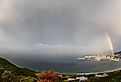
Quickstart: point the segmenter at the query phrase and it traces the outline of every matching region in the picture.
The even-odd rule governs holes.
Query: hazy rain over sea
[[[121,36],[121,0],[65,0],[11,0],[0,0],[0,56],[3,57],[7,58],[17,64],[21,66],[24,66],[39,70],[39,69],[43,70],[44,69],[55,69],[59,70],[63,72],[67,71],[68,72],[76,72],[80,71],[84,72],[93,71],[110,70],[111,69],[120,68],[121,62],[103,61],[104,62],[96,61],[87,61],[77,60],[77,58],[86,55],[93,55],[103,53],[109,53],[111,52],[111,48],[110,44],[107,40],[106,34],[108,34],[112,43],[114,49],[114,53],[121,50],[121,42],[120,44]],[[99,68],[94,68],[94,67],[98,67]],[[61,65],[62,67],[59,66]],[[101,65],[100,67],[98,66]],[[86,68],[91,68],[89,69]]]

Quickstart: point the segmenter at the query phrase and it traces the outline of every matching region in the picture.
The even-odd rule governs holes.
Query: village
[[[60,75],[60,76],[63,81],[64,82],[87,82],[88,81],[90,77],[95,77],[100,78],[107,77],[108,76],[108,72],[104,73],[100,73],[102,72],[98,73],[84,73],[70,74],[64,74]]]

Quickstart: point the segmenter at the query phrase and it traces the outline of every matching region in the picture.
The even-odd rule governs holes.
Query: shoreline
[[[107,71],[101,72],[96,72],[84,73],[75,73],[78,75],[88,75],[95,74],[104,73],[108,73],[112,72],[119,71],[121,70],[121,68],[117,68],[117,69]]]
[[[86,72],[88,73],[84,72],[86,73],[80,73],[82,72],[78,73],[80,72],[74,73],[62,73],[60,74],[72,75],[86,75],[97,74],[104,73],[108,73],[112,72],[119,71],[121,70],[121,68],[116,68],[118,69],[111,70],[100,72]]]

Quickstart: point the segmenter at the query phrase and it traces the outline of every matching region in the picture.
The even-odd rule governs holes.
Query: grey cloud
[[[106,42],[105,41],[105,34],[108,33],[112,38],[116,50],[120,49],[120,44],[121,43],[116,40],[120,40],[121,35],[120,34],[120,29],[121,31],[120,24],[120,15],[121,11],[120,10],[121,6],[119,5],[121,1],[105,0],[52,0],[35,0],[37,1],[31,0],[1,0],[0,5],[1,3],[0,10],[0,42],[1,46],[0,48],[7,49],[9,53],[10,52],[24,53],[31,54],[44,54],[42,53],[49,54],[70,54],[72,53],[79,54],[87,50],[90,54],[90,51],[94,52],[103,51],[103,48],[107,48],[108,46]],[[42,44],[39,48],[34,46],[33,48],[32,46],[37,44]],[[41,48],[44,43],[44,50]],[[67,45],[71,45],[70,49]],[[97,51],[92,49],[94,49],[97,48]],[[57,47],[55,48],[53,50],[53,47]],[[86,47],[87,48],[82,48],[82,47]],[[60,46],[57,45],[62,45]]]

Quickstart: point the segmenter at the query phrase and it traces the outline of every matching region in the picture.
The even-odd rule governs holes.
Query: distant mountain
[[[11,71],[12,74],[16,75],[29,76],[35,77],[35,74],[36,72],[26,68],[20,68],[15,65],[11,63],[7,60],[2,58],[0,58],[0,70],[4,70]]]
[[[119,52],[115,52],[114,54],[120,54],[121,56],[121,51],[117,51]]]

